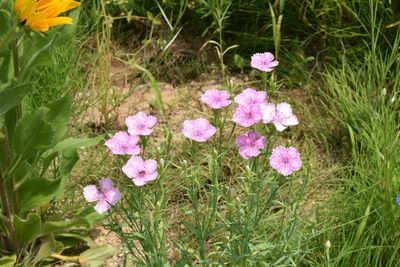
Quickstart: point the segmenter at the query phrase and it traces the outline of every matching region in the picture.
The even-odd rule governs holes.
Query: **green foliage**
[[[54,47],[58,33],[40,34],[28,30],[22,31],[18,26],[12,25],[13,21],[6,10],[0,10],[0,69],[5,75],[1,75],[0,98],[0,119],[1,123],[0,148],[0,184],[1,206],[0,226],[2,230],[0,246],[2,255],[8,249],[18,257],[1,257],[0,266],[12,266],[15,262],[36,265],[52,255],[62,253],[64,249],[83,240],[93,246],[93,243],[89,236],[76,231],[90,229],[101,217],[93,214],[94,210],[77,212],[73,218],[66,215],[59,217],[46,213],[49,207],[63,196],[68,179],[78,159],[77,150],[81,147],[96,145],[102,138],[66,138],[72,105],[72,94],[63,92],[59,97],[47,102],[45,106],[39,106],[24,108],[22,104],[24,97],[30,94],[32,89],[31,78],[38,66],[54,66]],[[103,248],[101,257],[95,257],[90,253],[99,252],[98,248],[93,247],[87,253],[89,258],[85,260],[91,266],[97,266],[110,256],[111,249]],[[73,38],[73,31],[68,35]]]

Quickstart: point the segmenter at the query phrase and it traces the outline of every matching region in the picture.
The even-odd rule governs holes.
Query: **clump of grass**
[[[350,144],[349,151],[351,158],[337,175],[340,188],[335,192],[333,205],[341,208],[337,210],[332,210],[329,214],[335,218],[334,224],[325,229],[325,238],[330,240],[332,246],[329,251],[329,260],[325,259],[328,266],[360,266],[364,265],[393,266],[397,264],[397,256],[400,246],[399,239],[400,233],[397,223],[400,211],[396,206],[395,197],[399,192],[399,182],[398,178],[400,150],[399,140],[400,136],[399,117],[400,103],[398,93],[400,78],[400,66],[398,60],[398,49],[400,38],[400,29],[394,41],[386,45],[390,49],[385,50],[379,47],[380,43],[385,40],[381,32],[381,25],[376,16],[376,5],[371,5],[371,25],[369,33],[370,41],[364,45],[365,55],[361,58],[346,54],[341,58],[339,63],[332,67],[323,75],[326,87],[328,91],[326,97],[329,104],[331,114],[343,128],[347,135]]]

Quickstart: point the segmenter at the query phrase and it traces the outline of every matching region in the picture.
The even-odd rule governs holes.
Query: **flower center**
[[[139,123],[137,126],[138,129],[141,130],[145,129],[146,127],[146,125],[142,123]]]
[[[138,174],[141,178],[142,177],[146,175],[146,171],[142,170],[141,171],[140,170]]]
[[[288,157],[284,157],[283,156],[282,161],[284,164],[288,164],[289,162],[289,158]]]

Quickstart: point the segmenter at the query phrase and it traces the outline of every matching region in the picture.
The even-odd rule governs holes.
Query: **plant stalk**
[[[11,211],[10,205],[8,200],[3,178],[1,171],[0,173],[0,194],[3,208],[5,212],[5,214],[7,218],[6,222],[9,233],[9,238],[11,241],[11,245],[14,252],[18,257],[19,252],[19,249],[16,234],[13,223],[13,215]]]

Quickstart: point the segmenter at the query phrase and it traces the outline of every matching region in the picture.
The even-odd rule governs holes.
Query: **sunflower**
[[[67,17],[59,16],[60,14],[69,10],[75,8],[81,4],[73,0],[16,0],[14,8],[15,12],[19,15],[19,20],[26,26],[30,28],[34,31],[39,31],[43,32],[47,31],[51,27],[64,24],[72,24],[72,18]]]

